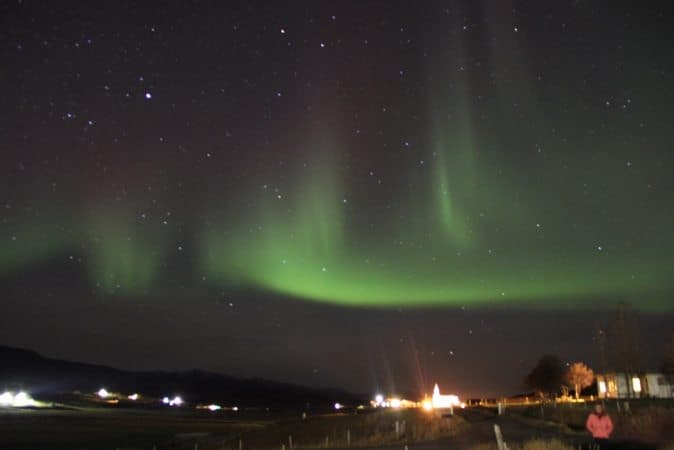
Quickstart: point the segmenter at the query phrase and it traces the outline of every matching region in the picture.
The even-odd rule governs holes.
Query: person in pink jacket
[[[586,423],[586,428],[591,433],[595,443],[600,447],[605,447],[613,430],[613,424],[611,418],[606,414],[602,405],[598,404],[594,406],[594,410],[588,417]]]

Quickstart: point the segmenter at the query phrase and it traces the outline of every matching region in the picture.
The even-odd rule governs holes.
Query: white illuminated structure
[[[0,406],[21,407],[25,407],[36,406],[35,400],[30,397],[27,393],[21,392],[14,394],[11,392],[5,392],[0,395]]]
[[[456,406],[460,406],[461,404],[457,395],[449,394],[451,395],[444,395],[440,393],[439,387],[437,382],[434,387],[433,393],[431,401],[433,409],[448,409],[452,408]]]
[[[383,395],[379,394],[378,393],[375,397],[375,406],[383,406],[384,400],[384,399]]]
[[[183,402],[182,398],[179,396],[175,396],[174,398],[169,400],[167,396],[162,399],[163,404],[167,404],[170,406],[180,406],[184,403]]]
[[[104,399],[108,397],[109,396],[109,392],[106,389],[102,388],[97,392],[97,395],[102,399]]]
[[[136,401],[139,397],[140,396],[136,393],[129,395],[128,398],[129,400]]]
[[[13,394],[10,392],[5,392],[0,395],[0,406],[12,406],[12,405],[14,398]]]

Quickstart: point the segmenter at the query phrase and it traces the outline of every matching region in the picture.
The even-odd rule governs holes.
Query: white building
[[[447,395],[441,394],[437,382],[434,387],[433,394],[431,400],[433,409],[448,409],[452,408],[456,406],[460,406],[460,402],[458,396],[453,394]]]
[[[674,398],[674,379],[670,376],[659,373],[634,374],[630,375],[623,373],[608,373],[606,374],[596,375],[598,398],[607,399],[640,398]]]

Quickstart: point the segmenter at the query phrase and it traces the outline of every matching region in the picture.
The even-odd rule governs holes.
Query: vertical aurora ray
[[[440,233],[448,237],[450,241],[458,247],[467,247],[473,243],[474,237],[469,221],[467,209],[462,205],[469,200],[465,194],[470,190],[475,190],[472,186],[475,182],[472,168],[473,164],[471,155],[472,149],[472,140],[470,136],[470,128],[468,124],[463,127],[449,131],[438,126],[434,133],[435,146],[432,173],[430,180],[430,214],[436,221],[440,227]]]
[[[161,235],[144,232],[132,226],[130,218],[122,214],[103,213],[97,215],[90,220],[87,230],[88,267],[92,283],[106,294],[129,295],[137,295],[146,294],[150,291],[157,276],[162,255],[164,243]]]
[[[464,248],[474,245],[478,237],[472,220],[470,207],[474,208],[479,201],[476,196],[479,181],[475,151],[475,140],[469,99],[470,87],[464,68],[469,63],[465,56],[463,36],[449,38],[450,61],[458,62],[459,70],[449,70],[453,63],[449,61],[437,61],[429,70],[428,80],[433,92],[430,103],[431,128],[430,132],[432,149],[430,159],[433,163],[432,174],[429,180],[431,215],[440,227],[438,235],[445,235],[455,248]]]
[[[285,195],[271,196],[267,191],[259,192],[251,201],[258,205],[251,217],[247,217],[230,231],[225,233],[218,230],[207,232],[201,246],[203,256],[202,265],[208,276],[219,280],[240,281],[286,292],[289,286],[302,282],[320,288],[331,277],[328,272],[337,271],[344,247],[344,193],[335,169],[334,150],[328,152],[324,146],[330,145],[319,141],[312,147],[313,163],[307,165],[298,177],[299,182]]]

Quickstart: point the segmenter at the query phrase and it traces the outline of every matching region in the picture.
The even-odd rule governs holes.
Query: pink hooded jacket
[[[588,417],[586,423],[586,427],[591,433],[593,438],[608,439],[613,430],[613,424],[610,417],[606,414],[599,415],[595,413],[591,413]]]

